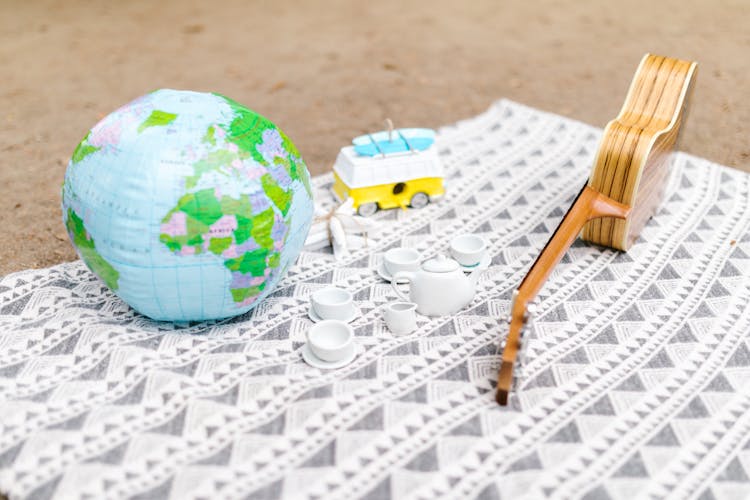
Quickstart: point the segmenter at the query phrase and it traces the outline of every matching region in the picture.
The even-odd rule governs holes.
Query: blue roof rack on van
[[[414,128],[392,129],[381,131],[356,137],[352,142],[356,153],[362,156],[373,156],[380,155],[384,156],[388,154],[412,151],[422,151],[427,149],[434,143],[435,135],[435,131],[431,129],[421,128]]]

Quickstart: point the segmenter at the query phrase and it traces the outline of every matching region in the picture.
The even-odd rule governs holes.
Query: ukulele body
[[[607,217],[590,221],[585,225],[582,236],[586,241],[622,250],[630,248],[660,203],[669,174],[670,155],[680,131],[693,85],[697,63],[648,54],[642,58],[621,110],[616,118],[607,124],[593,164],[589,185],[598,192],[616,201],[631,206],[631,213],[625,220],[619,220]]]

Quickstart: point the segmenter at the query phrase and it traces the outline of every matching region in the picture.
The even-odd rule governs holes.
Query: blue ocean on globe
[[[157,320],[184,321],[224,318],[247,312],[267,296],[297,258],[313,220],[313,200],[308,171],[294,144],[272,122],[222,95],[165,89],[152,92],[116,110],[92,128],[74,152],[66,171],[62,194],[63,221],[80,257],[117,295],[139,313]]]

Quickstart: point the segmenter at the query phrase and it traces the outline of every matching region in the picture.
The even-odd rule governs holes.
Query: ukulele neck
[[[587,183],[581,190],[567,213],[533,264],[518,288],[514,293],[510,316],[510,326],[502,356],[500,375],[498,379],[497,400],[502,405],[507,404],[507,399],[512,383],[513,366],[518,355],[523,329],[527,319],[528,305],[536,296],[555,267],[589,220],[605,217],[625,219],[630,211],[630,207],[613,200],[593,189]]]

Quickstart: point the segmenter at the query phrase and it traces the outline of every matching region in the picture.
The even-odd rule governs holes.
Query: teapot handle
[[[398,288],[398,284],[399,280],[405,280],[408,282],[412,281],[414,277],[414,273],[406,271],[401,271],[392,276],[391,283],[393,289],[398,297],[407,302],[411,301],[409,297],[405,294]]]

